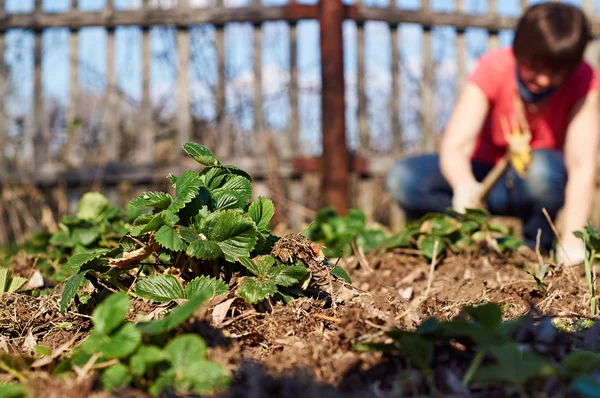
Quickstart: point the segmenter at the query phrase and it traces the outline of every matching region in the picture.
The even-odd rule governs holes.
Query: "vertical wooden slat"
[[[80,125],[79,116],[79,62],[78,39],[79,34],[78,30],[73,29],[70,33],[69,41],[70,73],[70,99],[67,111],[67,141],[63,151],[63,158],[72,165],[78,161],[77,156],[80,152],[79,149],[80,145],[79,140]],[[78,9],[78,0],[71,0],[71,9]]]
[[[301,153],[302,151],[300,137],[300,125],[298,107],[298,84],[297,61],[297,26],[295,22],[290,25],[290,79],[289,86],[290,108],[289,135],[291,147],[295,149],[296,153]]]
[[[466,79],[467,73],[467,46],[465,34],[464,30],[457,30],[456,50],[457,74],[457,97],[464,87]],[[456,8],[457,12],[461,13],[465,13],[466,9],[465,4],[465,0],[456,0]]]
[[[391,126],[392,130],[392,145],[391,154],[400,154],[404,152],[403,143],[403,138],[402,125],[400,122],[400,99],[401,85],[400,66],[399,43],[399,37],[400,31],[399,26],[390,27],[391,41],[391,71],[392,85],[391,108],[390,112],[392,120]]]
[[[254,72],[254,99],[253,103],[254,123],[254,131],[252,139],[252,152],[256,155],[264,155],[265,151],[264,150],[265,146],[262,138],[262,134],[265,128],[264,122],[263,107],[262,74],[262,28],[260,24],[254,26],[254,47],[253,54],[254,64],[253,68]],[[253,6],[260,6],[260,0],[253,0]]]
[[[178,88],[177,92],[178,112],[178,150],[180,150],[183,144],[191,140],[191,133],[192,121],[190,103],[189,69],[190,57],[190,36],[189,31],[185,28],[179,27],[177,30],[177,47],[179,62],[179,68],[177,78],[177,84]],[[180,8],[189,8],[188,1],[180,0]]]
[[[357,22],[357,97],[358,102],[357,107],[358,137],[359,139],[359,152],[367,154],[370,152],[370,146],[369,127],[367,113],[367,101],[365,85],[365,76],[366,72],[365,63],[365,35],[363,22]],[[357,0],[357,6],[362,6],[362,0]]]
[[[0,35],[0,87],[2,87],[0,94],[0,163],[0,184],[3,178],[7,173],[7,164],[5,154],[5,149],[7,146],[5,107],[4,98],[8,88],[8,81],[9,77],[5,65],[5,32],[1,32]],[[4,7],[4,0],[0,0],[0,15],[4,15],[5,12]],[[6,244],[6,240],[0,235],[0,244]],[[0,218],[4,217],[0,211]],[[2,229],[2,225],[0,223],[0,229]],[[3,229],[0,234],[4,233]]]
[[[436,146],[436,139],[434,129],[434,101],[433,97],[434,77],[434,67],[432,57],[431,30],[431,26],[424,26],[423,33],[422,58],[423,75],[421,89],[421,127],[423,136],[422,145],[422,151],[427,152],[434,151]],[[422,8],[425,12],[430,10],[429,0],[422,0]]]
[[[118,89],[116,73],[115,50],[115,33],[114,28],[107,28],[106,79],[107,79],[106,96],[106,101],[105,124],[107,137],[106,146],[106,161],[118,161],[120,158],[119,148],[121,147],[120,140],[119,127],[120,111],[118,101]],[[114,12],[114,0],[107,0],[106,11],[111,14]]]
[[[216,98],[216,104],[217,130],[227,135],[228,131],[225,127],[226,101],[226,86],[225,63],[225,27],[219,24],[216,28],[215,48],[217,61],[217,82],[215,100]],[[227,155],[231,152],[234,145],[233,141],[233,137],[229,136],[229,145],[224,145],[224,150],[223,155]],[[220,8],[224,7],[223,0],[216,0],[216,7]]]
[[[500,45],[499,36],[499,32],[495,31],[490,31],[489,36],[488,49],[491,50],[497,49]],[[488,13],[491,15],[497,15],[497,0],[488,0]]]
[[[34,169],[45,162],[47,153],[46,138],[44,131],[43,89],[42,88],[42,30],[34,30],[34,76],[33,99],[33,133],[31,146],[33,150],[29,155],[31,155],[30,164]],[[35,13],[38,14],[42,12],[42,0],[35,0]]]
[[[136,160],[140,163],[149,163],[153,161],[154,139],[154,126],[153,126],[150,89],[150,74],[151,52],[149,28],[143,28],[142,39],[142,120],[142,128],[138,155]],[[149,0],[143,0],[143,5],[144,9],[149,9]]]

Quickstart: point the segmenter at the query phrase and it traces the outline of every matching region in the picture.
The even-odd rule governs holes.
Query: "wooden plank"
[[[135,161],[139,163],[149,163],[153,161],[154,139],[154,126],[152,118],[152,108],[150,88],[151,45],[150,40],[149,29],[143,27],[142,40],[142,127],[140,141],[138,148],[138,152]],[[148,0],[144,0],[143,6],[148,9]]]
[[[365,77],[366,73],[365,66],[365,48],[364,50],[365,40],[364,27],[362,23],[357,23],[357,30],[357,96],[358,96],[357,113],[359,147],[358,152],[368,154],[370,151],[370,144],[369,127],[367,113],[367,100],[365,84]]]
[[[290,146],[295,149],[296,153],[301,155],[303,152],[301,145],[300,134],[300,124],[298,108],[298,89],[297,44],[297,26],[294,22],[290,27],[290,74],[289,91],[290,105],[289,134]]]
[[[108,27],[107,31],[106,76],[107,80],[106,95],[106,104],[105,123],[107,137],[106,148],[106,161],[116,161],[120,159],[120,146],[121,148],[119,125],[120,113],[117,78],[116,73],[115,48],[115,34],[114,29]],[[114,12],[114,7],[113,0],[107,0],[106,10],[109,14]]]
[[[178,128],[178,144],[177,151],[181,150],[183,144],[191,140],[191,135],[192,119],[190,103],[190,85],[189,74],[190,52],[190,35],[188,30],[184,29],[177,29],[177,45],[179,69],[177,74],[177,78]]]
[[[390,28],[391,40],[391,71],[392,85],[391,108],[390,114],[392,119],[391,125],[392,129],[392,145],[390,153],[400,155],[403,151],[403,136],[402,125],[400,121],[400,101],[401,85],[400,64],[399,41],[400,30],[398,26]]]
[[[424,29],[423,34],[422,56],[423,76],[421,87],[421,113],[422,151],[430,152],[435,150],[436,142],[434,127],[434,97],[435,72],[432,58],[431,37],[431,31],[428,29]]]
[[[268,21],[280,21],[295,22],[306,19],[316,19],[318,15],[318,6],[305,4],[292,4],[283,6],[255,7],[254,6],[234,8],[219,7],[203,8],[201,12],[190,12],[176,8],[170,9],[135,10],[120,10],[111,15],[101,11],[88,11],[72,10],[56,13],[41,14],[36,15],[28,13],[10,13],[0,17],[0,32],[16,28],[38,30],[55,27],[75,29],[91,26],[115,27],[122,26],[132,26],[149,27],[157,25],[171,25],[179,27],[188,27],[200,24],[212,24],[218,26],[233,22],[244,22],[259,24]],[[380,21],[395,25],[402,23],[409,23],[427,26],[447,26],[459,29],[471,28],[481,28],[492,31],[513,30],[518,21],[518,17],[485,14],[447,13],[428,10],[407,10],[396,7],[369,7],[348,5],[344,9],[344,18],[359,22],[372,21]],[[594,18],[591,22],[594,36],[600,36],[600,21]]]
[[[499,48],[500,44],[498,30],[491,30],[489,33],[488,48],[490,51]],[[497,9],[497,0],[488,0],[488,14],[496,17],[498,16]]]
[[[32,142],[30,143],[31,147],[29,163],[33,170],[36,169],[47,160],[46,142],[46,135],[44,129],[43,89],[42,84],[42,31],[34,31],[34,75],[33,98],[33,131],[31,135]],[[42,0],[35,0],[35,10],[34,15],[42,13]]]
[[[80,163],[78,156],[80,152],[80,140],[79,106],[79,56],[78,43],[79,33],[77,29],[72,29],[69,38],[69,63],[70,73],[69,104],[67,110],[67,141],[63,148],[63,158],[68,164],[77,165]],[[78,0],[71,0],[71,9],[78,9]]]
[[[264,155],[265,151],[265,147],[262,134],[265,128],[263,110],[262,70],[262,28],[258,26],[254,28],[253,68],[254,84],[253,113],[254,113],[254,127],[251,150],[255,155]],[[256,5],[257,0],[253,0]]]

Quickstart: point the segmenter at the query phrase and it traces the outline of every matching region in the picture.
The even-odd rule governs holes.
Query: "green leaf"
[[[186,291],[187,297],[191,297],[201,291],[206,290],[211,291],[213,296],[218,296],[227,292],[228,289],[226,284],[219,280],[209,277],[205,276],[201,276],[193,279],[187,283],[186,287]]]
[[[64,315],[65,311],[68,307],[73,299],[76,295],[79,288],[83,282],[86,274],[90,271],[86,270],[77,273],[72,276],[66,281],[62,294],[60,308],[60,312]]]
[[[251,181],[253,181],[252,177],[249,173],[242,169],[234,165],[226,165],[228,166],[224,166],[227,170],[229,173],[241,176],[246,178]]]
[[[190,170],[188,170],[181,175],[175,184],[176,194],[175,199],[167,209],[173,213],[175,213],[184,208],[186,204],[190,202],[198,195],[198,191],[202,183],[201,179],[197,172]]]
[[[71,268],[79,268],[88,263],[92,262],[92,261],[104,256],[112,250],[110,249],[98,249],[91,252],[88,252],[76,254],[70,257],[66,265]]]
[[[206,344],[203,339],[196,335],[189,334],[180,336],[172,340],[166,345],[164,350],[166,359],[170,362],[170,367],[167,371],[162,372],[150,391],[154,395],[159,395],[166,389],[174,389],[176,393],[185,394],[192,392],[205,395],[209,395],[217,389],[225,388],[229,382],[229,377],[224,368],[216,362],[210,361],[205,359],[206,351]]]
[[[74,228],[72,236],[75,242],[85,246],[91,245],[94,242],[100,237],[100,229],[96,227],[90,227],[86,228]]]
[[[70,248],[74,247],[75,243],[71,237],[68,231],[58,231],[57,233],[53,234],[49,240],[49,243],[54,246]]]
[[[260,274],[256,264],[253,260],[248,257],[244,256],[240,257],[238,257],[238,261],[249,271],[254,275],[259,276],[260,276]]]
[[[175,229],[167,225],[164,225],[156,232],[155,237],[156,242],[161,246],[167,249],[177,252],[182,251],[186,248],[186,244],[181,238],[178,233]]]
[[[163,210],[168,208],[172,202],[173,198],[170,194],[162,192],[144,192],[144,193],[128,202],[128,206],[132,208],[148,208],[153,207],[159,210]]]
[[[121,363],[117,363],[104,371],[101,379],[104,390],[108,392],[113,392],[117,390],[130,384],[132,380],[132,377],[127,366]]]
[[[212,196],[217,201],[217,205],[222,199],[228,206],[228,208],[242,208],[245,203],[251,199],[252,195],[252,188],[250,180],[238,175],[228,175],[225,183],[220,187],[212,190]]]
[[[80,345],[82,351],[89,354],[101,353],[105,359],[120,358],[126,358],[137,350],[142,340],[142,334],[133,323],[126,323],[118,329],[109,335],[104,334],[95,329],[91,332],[87,339]]]
[[[570,353],[567,357],[563,358],[562,363],[567,371],[573,374],[579,374],[591,372],[598,368],[600,365],[600,357],[597,353],[589,351],[575,351]]]
[[[270,280],[260,281],[253,277],[246,277],[242,285],[239,290],[239,296],[243,298],[252,304],[255,304],[274,294],[277,290],[277,286],[274,282]]]
[[[142,345],[138,350],[130,359],[130,367],[133,375],[137,376],[141,376],[147,372],[149,366],[156,364],[160,362],[164,359],[164,355],[163,351],[159,348],[155,346],[151,345]]]
[[[78,203],[78,207],[76,212],[76,216],[81,219],[91,220],[94,221],[102,217],[102,215],[111,205],[107,198],[100,193],[96,192],[88,192],[83,195]]]
[[[198,239],[190,244],[186,250],[186,252],[189,256],[194,257],[200,259],[217,259],[222,257],[223,253],[220,246],[219,246],[218,242],[204,240]]]
[[[92,314],[92,322],[94,325],[97,332],[101,334],[109,334],[124,322],[126,316],[129,310],[129,296],[124,292],[110,294],[110,295],[96,307]]]
[[[435,244],[437,241],[437,249],[435,255],[437,259],[442,254],[445,249],[445,244],[441,237],[437,236],[424,235],[419,238],[418,245],[419,249],[423,252],[424,256],[430,259],[434,258],[434,252]]]
[[[186,297],[185,293],[181,284],[173,275],[165,274],[158,274],[141,279],[137,282],[134,290],[137,295],[143,298],[162,303],[178,299],[185,299]]]
[[[254,202],[249,206],[248,210],[248,214],[252,219],[256,225],[259,231],[264,234],[267,230],[269,223],[274,215],[275,209],[272,201],[261,196]]]
[[[24,398],[29,396],[26,389],[20,385],[9,383],[11,384],[0,384],[0,397],[7,398]]]
[[[234,263],[238,257],[248,257],[257,242],[257,232],[254,222],[247,216],[232,210],[213,212],[202,220],[199,230],[207,237],[208,241],[217,243],[224,255],[226,260]]]
[[[204,146],[191,142],[187,142],[182,146],[186,153],[199,163],[205,166],[219,166],[220,162],[211,150]]]
[[[264,277],[268,275],[270,270],[274,266],[275,262],[275,258],[269,255],[264,255],[262,256],[257,256],[251,260],[256,264],[256,268],[259,277]]]
[[[386,239],[382,244],[382,246],[388,249],[400,248],[400,247],[404,248],[409,247],[411,242],[410,240],[413,234],[413,232],[409,230],[406,230],[393,235]]]
[[[153,320],[149,322],[138,324],[139,329],[150,336],[156,335],[170,331],[184,322],[196,312],[202,305],[206,301],[212,297],[213,290],[207,288],[207,289],[198,290],[187,302],[173,309],[170,313],[160,320]]]
[[[179,229],[180,237],[185,241],[189,243],[191,243],[199,239],[200,237],[198,233],[194,227],[188,227],[180,226]]]
[[[217,200],[214,206],[214,210],[223,210],[239,208],[243,204],[235,194],[227,192],[223,193],[215,196]]]
[[[343,279],[346,283],[351,284],[351,279],[345,269],[339,266],[335,266],[330,273],[336,277]]]
[[[304,265],[298,265],[296,266],[277,266],[272,268],[269,272],[269,277],[275,284],[287,287],[292,286],[302,281],[308,276],[309,272]]]
[[[464,311],[475,321],[487,328],[492,329],[498,326],[502,321],[502,310],[497,304],[493,303],[487,303],[482,305],[476,306],[468,306],[464,307]]]

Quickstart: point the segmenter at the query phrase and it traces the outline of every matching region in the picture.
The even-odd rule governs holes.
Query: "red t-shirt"
[[[501,127],[500,117],[505,116],[511,123],[517,114],[515,101],[517,89],[516,72],[516,61],[511,47],[504,47],[483,55],[478,61],[468,80],[478,86],[485,94],[490,104],[490,109],[478,138],[471,159],[486,164],[495,164],[503,155],[507,146]],[[531,145],[532,149],[554,149],[562,152],[565,141],[570,114],[574,105],[592,90],[598,88],[598,78],[596,72],[587,62],[583,61],[551,97],[539,114],[533,114],[525,111],[525,115],[528,121],[532,137]]]

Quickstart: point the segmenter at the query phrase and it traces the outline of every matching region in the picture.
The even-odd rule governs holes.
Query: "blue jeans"
[[[528,247],[535,248],[538,229],[541,229],[540,246],[545,252],[552,248],[555,236],[542,210],[544,207],[553,221],[564,203],[564,193],[567,180],[567,173],[563,158],[559,152],[551,150],[534,150],[532,154],[532,163],[525,178],[521,178],[511,166],[491,191],[486,204],[489,211],[493,215],[517,217],[523,221],[523,237]],[[451,206],[452,194],[451,188],[441,173],[439,163],[439,154],[424,154],[402,159],[395,164],[387,176],[386,187],[390,195],[406,213],[409,220],[414,220],[429,212],[443,213]],[[491,170],[491,166],[472,161],[472,170],[477,180],[482,181],[487,173]]]

